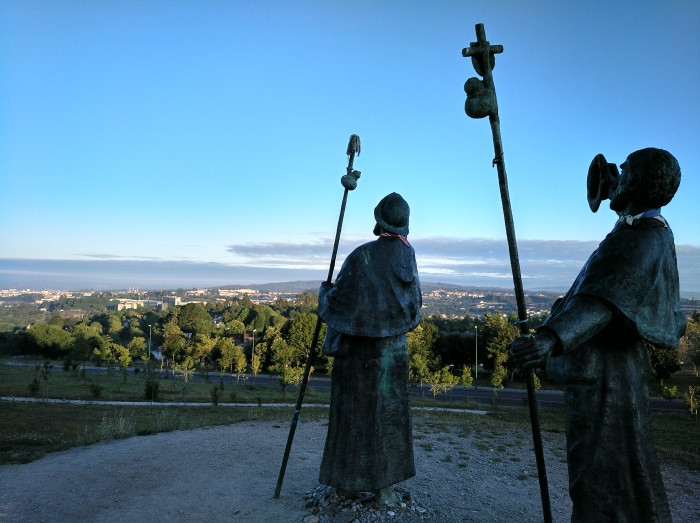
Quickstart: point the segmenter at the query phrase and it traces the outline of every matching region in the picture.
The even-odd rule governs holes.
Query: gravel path
[[[226,426],[137,437],[54,453],[29,464],[0,466],[0,522],[107,522],[126,521],[276,522],[427,521],[532,522],[542,521],[539,486],[529,430],[500,434],[480,426],[480,416],[465,414],[461,420],[435,421],[417,415],[414,420],[415,451],[417,476],[401,484],[399,494],[406,494],[404,506],[375,511],[371,502],[352,505],[318,486],[317,478],[326,431],[326,421],[305,421],[297,430],[280,498],[272,499],[289,428],[288,422],[244,422]],[[544,441],[553,517],[555,522],[569,521],[571,508],[567,490],[564,435],[545,433]],[[664,465],[662,469],[674,519],[678,522],[700,521],[700,507],[695,499],[700,486],[699,476],[681,467]],[[315,507],[305,501],[313,494],[320,495]]]

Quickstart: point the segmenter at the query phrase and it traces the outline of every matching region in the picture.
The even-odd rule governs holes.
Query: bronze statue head
[[[393,192],[384,197],[374,209],[374,214],[376,222],[374,232],[375,236],[380,234],[380,228],[391,233],[403,235],[407,235],[409,231],[409,222],[410,208],[406,201],[397,193]]]
[[[667,151],[655,148],[646,148],[631,153],[620,167],[622,172],[618,186],[611,198],[610,206],[612,210],[634,214],[650,209],[659,208],[669,203],[675,194],[680,184],[681,174],[680,168],[676,158]]]

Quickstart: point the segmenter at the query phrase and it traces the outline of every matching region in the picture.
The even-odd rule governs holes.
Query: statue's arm
[[[576,295],[560,313],[550,320],[537,332],[536,337],[542,332],[556,338],[552,351],[554,356],[567,351],[574,350],[604,329],[612,319],[613,313],[609,306],[603,301],[595,297],[586,295]]]
[[[601,331],[606,327],[613,317],[613,312],[605,302],[592,296],[584,295],[577,295],[554,317],[547,320],[546,324],[530,337],[522,337],[515,340],[511,343],[510,347],[518,364],[526,368],[542,366],[550,355],[555,356],[574,350]]]

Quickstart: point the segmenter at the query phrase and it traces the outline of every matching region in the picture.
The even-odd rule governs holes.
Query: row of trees
[[[38,322],[5,338],[0,345],[4,353],[30,355],[63,360],[66,366],[88,362],[126,371],[135,358],[151,363],[151,347],[161,355],[160,365],[188,380],[193,372],[217,370],[241,379],[246,372],[268,372],[277,375],[283,388],[300,381],[316,322],[317,295],[305,291],[293,301],[280,299],[271,306],[252,303],[247,297],[214,303],[190,303],[163,311],[148,309],[113,311],[77,320],[54,315],[48,322]],[[520,375],[508,350],[508,343],[519,335],[514,318],[495,312],[479,318],[467,316],[451,320],[435,316],[424,318],[416,329],[407,335],[410,363],[410,379],[413,384],[430,383],[435,394],[459,383],[466,386],[472,383],[474,369],[487,374],[493,387],[499,388]],[[688,331],[681,343],[681,350],[664,350],[649,346],[654,376],[661,381],[679,369],[680,358],[692,362],[696,370],[700,367],[700,315],[696,312],[688,321]],[[316,368],[329,370],[333,360],[322,355],[319,349],[314,361]],[[545,317],[531,318],[530,327],[536,328]],[[320,332],[323,339],[325,324]]]

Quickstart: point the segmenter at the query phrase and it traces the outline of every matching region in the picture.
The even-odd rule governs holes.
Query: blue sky
[[[354,166],[362,172],[357,189],[349,194],[337,267],[352,248],[372,238],[373,208],[387,192],[400,192],[411,205],[411,235],[423,280],[512,287],[489,121],[465,116],[463,83],[476,73],[460,51],[475,39],[475,24],[483,22],[489,42],[505,46],[494,69],[506,165],[525,288],[566,287],[617,218],[604,202],[596,215],[589,210],[585,194],[587,167],[598,152],[619,165],[633,151],[650,145],[670,150],[684,172],[678,195],[662,212],[675,233],[682,291],[700,291],[699,181],[700,91],[700,5],[697,1],[573,2],[503,1],[145,1],[3,1],[0,8],[0,258],[18,260],[122,261],[220,264],[233,270],[238,283],[307,279],[308,273],[325,280],[343,192],[340,180],[347,164],[345,151],[350,133],[360,135],[363,149]]]

